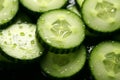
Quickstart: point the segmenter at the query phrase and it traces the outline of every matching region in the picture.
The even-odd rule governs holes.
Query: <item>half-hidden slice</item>
[[[91,71],[96,80],[119,80],[120,78],[120,42],[110,41],[106,41],[101,43],[100,43],[94,48],[93,49],[91,53],[90,59],[89,63],[90,61],[90,65]]]
[[[79,72],[83,67],[85,63],[86,59],[86,50],[84,46],[81,46],[79,49],[74,52],[71,52],[67,54],[58,54],[51,52],[49,52],[44,56],[43,57],[40,64],[42,70],[47,74],[53,77],[58,78],[67,78],[72,76]]]
[[[2,25],[10,21],[16,14],[18,10],[18,5],[19,7],[18,2],[18,0],[0,0],[0,25]]]
[[[66,4],[67,0],[20,0],[23,5],[27,8],[33,11],[38,12],[43,12],[55,9],[58,9],[62,7]]]
[[[60,10],[55,10],[47,12],[40,16],[39,20],[38,18],[37,27],[37,32],[39,37],[46,43],[50,46],[55,48],[62,49],[68,49],[73,48],[80,45],[84,39],[85,35],[85,30],[84,32],[85,27],[82,21],[79,17],[79,16],[72,12],[67,10],[59,9]]]
[[[0,32],[0,46],[3,52],[7,55],[13,58],[21,60],[31,60],[37,58],[42,55],[43,49],[41,45],[39,44],[35,35],[36,27],[36,25],[27,23],[21,23],[19,24],[14,24],[5,29]]]
[[[76,0],[79,6],[82,7],[83,4],[85,0]]]

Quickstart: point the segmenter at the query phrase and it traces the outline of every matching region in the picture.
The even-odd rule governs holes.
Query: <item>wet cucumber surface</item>
[[[36,1],[40,3],[41,1],[40,7],[37,2],[36,5],[32,4],[29,8],[24,5],[28,4],[27,5],[32,3],[27,3],[27,0],[0,0],[0,15],[2,10],[8,10],[7,12],[11,14],[14,14],[14,17],[9,20],[11,21],[6,21],[6,23],[0,24],[0,36],[5,36],[7,37],[0,37],[1,42],[2,46],[0,49],[0,80],[23,80],[27,79],[36,80],[119,80],[120,68],[119,59],[120,61],[120,36],[119,25],[120,25],[119,21],[120,17],[119,18],[120,7],[119,0],[61,0],[61,2],[57,3],[56,2],[56,0],[52,0],[51,4],[49,0],[33,0],[34,4]],[[13,43],[14,42],[13,37],[13,35],[18,33],[22,36],[21,37],[17,36],[16,40],[19,41],[20,39],[23,41],[18,43],[18,44],[22,50],[28,51],[26,54],[29,55],[28,58],[31,58],[29,62],[25,60],[21,62],[19,62],[15,59],[17,61],[13,62],[10,58],[5,55],[2,54],[4,54],[2,50],[3,46],[8,52],[6,53],[13,52],[15,54],[9,57],[15,58],[14,56],[19,52],[20,56],[15,56],[20,59],[22,55],[24,56],[21,58],[28,59],[22,53],[21,55],[19,50],[17,53],[17,49],[15,48],[16,44],[13,44],[9,42],[12,42],[8,40],[9,31],[8,27],[16,24],[17,25],[23,24],[27,27],[26,23],[27,24],[33,24],[34,26],[38,26],[37,20],[38,22],[40,18],[40,17],[46,19],[46,21],[42,20],[39,24],[40,26],[44,26],[48,30],[49,26],[47,28],[46,25],[50,25],[50,30],[52,32],[46,31],[45,34],[49,37],[52,33],[52,37],[57,35],[59,42],[52,39],[53,45],[56,41],[57,43],[57,47],[61,47],[58,45],[65,45],[65,43],[60,44],[62,40],[71,41],[65,46],[69,47],[71,44],[75,44],[77,43],[78,45],[75,49],[66,50],[63,54],[63,50],[56,54],[52,54],[60,51],[57,51],[53,52],[49,51],[48,47],[43,47],[44,49],[43,54],[40,54],[36,53],[36,55],[32,56],[29,54],[29,48],[33,48],[31,49],[35,51],[37,49],[33,46],[31,46],[27,47],[26,43],[34,44],[34,41],[30,40],[32,39],[27,36],[31,36],[28,34],[33,32],[31,30],[30,32],[27,28],[23,28],[24,32],[19,31],[21,30],[12,29],[11,33],[13,34],[9,38],[10,40],[11,38]],[[18,11],[17,11],[17,7],[12,8],[17,12],[9,12],[13,6],[11,6],[9,10],[9,7],[5,8],[9,2],[10,1],[15,1],[15,3],[10,3],[13,4],[19,3]],[[74,52],[76,52],[80,50],[81,45],[85,46],[86,55],[84,57],[80,58],[79,58],[82,53],[81,51],[79,55]],[[84,27],[85,33],[83,33],[85,37],[81,39],[82,35],[74,39],[74,35],[77,36],[78,32],[77,31],[81,32],[79,27],[78,26],[80,26]],[[41,40],[40,42],[38,37],[39,37],[37,29],[33,35],[38,39],[39,44],[45,45]],[[11,49],[4,46],[7,43],[5,42],[12,44],[13,46]],[[82,21],[82,25],[76,25],[79,24],[79,20],[76,20],[76,17],[74,19],[74,16],[76,16]],[[57,13],[52,13],[52,18],[48,15],[47,17],[43,16],[52,12],[52,11]],[[72,18],[69,18],[70,14],[66,14],[66,12],[66,11],[72,14]],[[60,15],[62,14],[61,18],[57,15],[60,10]],[[36,57],[36,56],[41,55],[34,60],[33,59],[31,59]],[[63,14],[65,14],[64,13],[68,16],[65,18]],[[46,7],[48,2],[50,7]],[[0,16],[0,20],[5,17]],[[74,29],[72,28],[74,27],[78,27],[79,28]],[[8,32],[3,35],[2,32]],[[21,14],[21,16],[17,16],[17,14]],[[51,5],[54,4],[58,6],[53,6]],[[25,41],[22,39],[25,39],[29,41]],[[15,53],[12,49],[16,50]],[[79,66],[75,64],[77,64],[78,61]],[[60,74],[59,72],[63,73],[65,74]],[[41,8],[42,9],[38,9],[37,7]],[[22,17],[23,14],[26,15]],[[69,37],[72,35],[71,39]],[[77,69],[80,67],[79,71]],[[54,47],[51,49],[54,50]],[[75,34],[73,35],[73,31]],[[78,42],[76,42],[78,38]],[[50,10],[48,9],[53,8]],[[11,17],[12,15],[8,16]],[[76,69],[77,71],[73,70]],[[4,19],[3,22],[5,21]],[[73,23],[78,23],[76,24]],[[83,60],[81,59],[84,58]]]
[[[120,54],[119,53],[120,43],[115,41],[107,41],[99,43],[95,48],[94,47],[91,53],[89,64],[92,72],[95,77],[96,80],[118,80],[120,79],[119,76],[119,71],[120,73],[119,67],[120,63],[119,65],[119,60],[120,56],[119,56]]]

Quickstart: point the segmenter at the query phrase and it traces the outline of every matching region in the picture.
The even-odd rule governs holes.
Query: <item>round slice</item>
[[[90,62],[90,67],[94,77],[95,77],[96,80],[119,80],[120,78],[120,42],[110,41],[105,41],[107,42],[103,42],[99,44],[94,48],[93,49],[92,53],[91,51]]]
[[[23,60],[31,60],[37,58],[42,55],[43,50],[41,45],[38,42],[35,35],[36,27],[36,25],[32,24],[23,23],[19,24],[14,24],[5,29],[0,32],[0,46],[3,52],[5,52],[5,54],[13,58]]]
[[[58,9],[65,5],[65,2],[66,4],[67,0],[20,0],[23,5],[27,8],[33,11],[38,12],[43,12],[55,9]]]
[[[74,75],[80,71],[83,67],[85,63],[86,59],[86,50],[84,46],[81,46],[77,51],[66,54],[58,54],[51,52],[49,52],[44,56],[43,57],[40,64],[41,67],[44,72],[49,75],[56,78],[65,78],[70,77]]]
[[[37,26],[37,32],[39,36],[44,42],[53,47],[60,49],[68,49],[73,48],[81,44],[84,39],[85,33],[84,31],[85,27],[81,19],[74,13],[70,11],[66,10],[63,10],[59,9],[61,10],[56,10],[50,11],[46,13],[45,13],[39,17],[41,18],[38,19]]]
[[[120,0],[85,0],[82,8],[82,15],[85,22],[88,26],[89,28],[95,31],[102,32],[106,32],[104,33],[108,32],[112,32],[117,30],[120,29],[120,3],[119,5],[120,1]]]
[[[8,22],[14,17],[18,10],[18,0],[0,0],[0,25],[2,25]]]

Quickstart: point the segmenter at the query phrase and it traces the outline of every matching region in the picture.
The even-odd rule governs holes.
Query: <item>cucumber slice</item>
[[[79,6],[82,7],[83,4],[85,0],[76,0]]]
[[[108,32],[112,32],[117,30],[120,29],[120,3],[119,5],[120,1],[120,0],[85,0],[84,4],[83,5],[82,10],[83,18],[85,22],[88,26],[90,29],[101,32],[106,32],[104,33]]]
[[[51,52],[49,52],[44,56],[43,57],[40,64],[41,67],[44,72],[49,75],[56,78],[67,78],[72,76],[79,72],[82,68],[85,63],[86,59],[86,50],[84,46],[81,46],[77,51],[68,53],[69,54],[58,54]]]
[[[37,58],[42,55],[42,51],[43,51],[42,47],[38,42],[35,35],[36,27],[36,25],[27,23],[21,23],[19,24],[14,24],[5,29],[0,32],[0,46],[3,52],[5,52],[6,55],[19,60],[32,60],[36,58]]]
[[[67,10],[63,10],[59,9],[60,10],[56,10],[50,11],[41,15],[39,19],[38,18],[37,27],[37,31],[40,38],[46,43],[50,45],[50,47],[53,47],[59,49],[68,49],[73,48],[81,44],[84,39],[85,33],[84,28],[85,30],[85,27],[81,19],[76,14],[72,12]]]
[[[0,25],[2,25],[10,21],[16,14],[18,10],[18,5],[19,7],[18,2],[18,0],[0,0]]]
[[[33,11],[38,12],[43,12],[55,9],[59,9],[60,8],[66,4],[67,0],[20,0],[23,5],[27,8]]]
[[[94,48],[93,49],[91,53],[90,60],[90,67],[93,74],[96,80],[119,80],[120,78],[120,42],[110,41],[107,41],[103,42],[99,44]]]

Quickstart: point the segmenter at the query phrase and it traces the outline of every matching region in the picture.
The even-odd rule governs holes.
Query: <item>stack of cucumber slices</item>
[[[120,80],[120,66],[119,62],[120,58],[120,6],[120,0],[0,0],[0,68],[4,69],[9,67],[9,69],[17,68],[21,70],[20,66],[26,66],[30,64],[35,67],[32,69],[37,68],[38,72],[42,74],[38,74],[42,80]],[[10,66],[14,64],[14,67]],[[34,80],[38,80],[36,77]],[[36,65],[32,65],[35,63]]]

